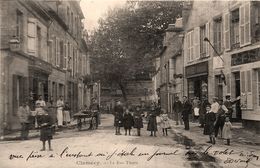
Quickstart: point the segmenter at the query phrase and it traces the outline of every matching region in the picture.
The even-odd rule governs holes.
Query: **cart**
[[[73,117],[73,118],[77,120],[77,127],[80,132],[83,128],[92,129],[96,129],[97,127],[96,117],[96,113],[94,111],[90,110],[84,110],[74,114]]]

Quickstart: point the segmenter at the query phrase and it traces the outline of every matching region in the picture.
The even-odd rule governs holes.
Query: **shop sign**
[[[207,75],[208,73],[208,62],[201,62],[203,63],[194,64],[196,65],[187,66],[186,69],[186,76],[187,78],[197,76],[203,75]]]

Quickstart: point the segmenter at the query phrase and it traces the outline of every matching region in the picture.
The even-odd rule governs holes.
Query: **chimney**
[[[188,21],[189,16],[192,8],[192,0],[188,1],[184,1],[183,3],[182,18],[182,23],[184,27]]]

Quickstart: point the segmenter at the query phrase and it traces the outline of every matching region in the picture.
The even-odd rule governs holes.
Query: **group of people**
[[[197,96],[190,102],[185,95],[183,98],[183,102],[180,101],[178,96],[175,98],[175,102],[173,104],[173,109],[175,116],[176,125],[182,124],[184,123],[185,130],[189,130],[189,121],[191,117],[194,123],[199,119],[200,127],[204,128],[203,132],[205,135],[209,135],[209,139],[208,143],[216,144],[216,138],[219,134],[220,130],[220,137],[227,140],[227,145],[230,145],[231,133],[231,129],[232,125],[229,118],[232,118],[233,108],[232,106],[240,100],[239,96],[235,101],[231,101],[230,95],[226,95],[226,101],[220,100],[219,101],[217,97],[213,98],[212,104],[209,103],[206,97],[203,98],[201,102]]]
[[[115,135],[121,135],[120,131],[120,127],[124,127],[125,131],[125,135],[131,135],[131,132],[132,128],[136,128],[137,134],[137,136],[141,136],[141,130],[144,126],[143,121],[144,118],[147,118],[148,122],[147,127],[147,131],[150,131],[150,136],[152,136],[157,137],[156,133],[158,130],[157,123],[160,122],[160,126],[162,129],[163,135],[167,136],[168,134],[167,129],[171,128],[170,127],[169,119],[167,114],[166,111],[155,105],[151,105],[149,111],[146,115],[139,105],[134,108],[130,108],[126,106],[123,106],[120,101],[117,101],[117,103],[114,109],[114,117]],[[160,120],[161,121],[156,121],[159,119],[157,119],[159,116]]]
[[[63,98],[61,95],[59,98],[56,104],[56,106],[53,102],[52,98],[50,98],[49,102],[46,103],[43,99],[41,95],[40,94],[37,101],[35,101],[35,106],[34,104],[31,110],[29,106],[29,101],[27,101],[23,102],[21,106],[18,108],[18,112],[17,112],[19,120],[21,124],[21,139],[24,140],[28,139],[30,125],[34,125],[34,127],[40,129],[40,140],[42,141],[43,145],[42,151],[43,150],[45,150],[45,142],[48,141],[49,146],[49,150],[52,150],[51,146],[51,142],[52,136],[54,132],[55,126],[61,127],[70,123],[70,107],[68,103],[64,103]],[[29,119],[33,117],[33,121]]]

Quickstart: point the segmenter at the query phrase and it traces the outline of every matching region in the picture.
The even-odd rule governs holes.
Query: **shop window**
[[[217,52],[220,54],[222,53],[222,19],[221,17],[214,20],[214,45],[214,46]],[[215,55],[217,55],[216,51],[215,53],[214,51]]]

